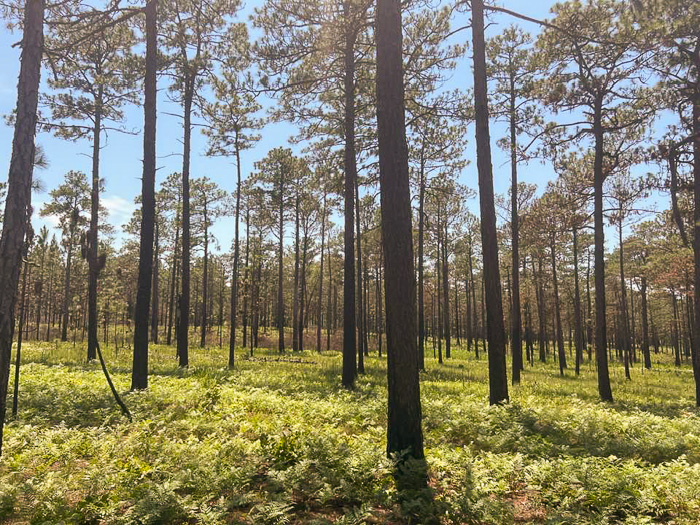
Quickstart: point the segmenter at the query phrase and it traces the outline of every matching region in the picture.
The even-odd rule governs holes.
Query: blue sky
[[[101,175],[106,181],[106,190],[101,200],[110,212],[109,220],[120,231],[120,226],[129,219],[134,208],[134,198],[140,191],[142,137],[111,132],[103,139],[104,145],[101,154]],[[90,147],[89,141],[69,142],[42,132],[36,141],[43,146],[50,163],[49,169],[35,173],[44,182],[45,192],[34,195],[35,227],[45,224],[55,227],[56,221],[38,217],[38,210],[48,199],[48,191],[60,184],[64,173],[72,169],[91,172]],[[157,137],[158,172],[157,184],[172,172],[181,170],[181,143],[182,127],[179,119],[165,113],[179,113],[179,108],[166,99],[167,78],[159,80],[159,97]],[[193,131],[191,171],[193,177],[208,176],[227,191],[235,190],[235,166],[232,159],[205,157],[206,142],[199,129]],[[11,34],[4,26],[0,32],[0,63],[4,73],[0,78],[0,114],[7,115],[13,110],[16,100],[16,82],[19,66],[19,50],[10,46],[21,38],[18,33]],[[243,176],[252,171],[254,162],[264,157],[269,149],[280,146],[288,146],[288,139],[296,132],[292,125],[281,123],[266,126],[262,133],[262,140],[252,149],[245,152],[242,159]],[[504,194],[509,186],[510,170],[507,156],[494,144],[505,132],[504,126],[496,123],[491,127],[495,191]],[[542,189],[555,175],[550,166],[537,163],[520,167],[520,181],[537,184]],[[506,2],[509,8],[536,18],[547,18],[550,6],[556,2],[549,0]],[[0,127],[0,176],[6,179],[11,149],[12,129],[3,123]],[[471,86],[471,55],[469,51],[460,62],[449,82],[450,87],[466,88]],[[461,182],[472,188],[477,189],[473,126],[468,130],[469,138],[467,156],[472,162],[461,175]],[[233,234],[232,218],[223,218],[218,221],[214,229],[222,250],[228,251]],[[140,131],[143,121],[143,112],[140,106],[126,109],[126,127]],[[487,32],[492,35],[514,20],[504,15],[494,16]],[[520,23],[528,32],[537,33],[537,26],[525,22]],[[250,1],[243,13],[250,13],[261,1]],[[473,211],[477,212],[477,198],[468,203]],[[471,38],[468,32],[461,32],[458,38]]]

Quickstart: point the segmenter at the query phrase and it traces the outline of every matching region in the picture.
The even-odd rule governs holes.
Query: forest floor
[[[116,385],[134,416],[132,424],[116,408],[98,363],[85,364],[82,346],[24,343],[18,417],[7,424],[0,474],[0,523],[271,523],[421,523],[423,518],[407,519],[399,506],[389,460],[385,459],[386,397],[385,359],[365,357],[366,374],[358,378],[355,391],[341,389],[339,353],[290,352],[278,361],[278,353],[260,349],[250,361],[241,349],[235,371],[226,370],[226,350],[191,348],[189,370],[178,369],[173,347],[152,346],[149,390],[129,394],[131,355],[126,349],[103,348]],[[434,501],[432,509],[442,523],[700,523],[700,411],[694,408],[692,373],[689,364],[674,369],[668,355],[655,355],[651,372],[636,365],[628,382],[619,363],[611,365],[614,404],[599,403],[595,370],[586,361],[578,378],[570,368],[562,378],[553,362],[526,367],[521,385],[510,388],[511,404],[488,407],[487,362],[459,348],[443,366],[426,358],[427,370],[421,377],[425,446]],[[420,517],[426,509],[402,509]]]

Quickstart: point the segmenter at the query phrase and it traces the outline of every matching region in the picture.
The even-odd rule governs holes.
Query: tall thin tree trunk
[[[511,329],[512,375],[512,383],[517,385],[520,381],[520,371],[522,367],[522,325],[520,299],[520,282],[519,269],[520,265],[519,246],[518,187],[517,156],[516,113],[515,79],[512,73],[510,79],[510,98],[509,117],[510,139],[511,183],[511,204],[512,266],[513,270],[512,281]]]
[[[508,387],[506,367],[505,333],[498,256],[498,246],[490,144],[487,83],[485,54],[483,0],[472,0],[472,24],[474,75],[474,91],[477,157],[481,219],[481,228],[487,319],[486,323],[488,343],[490,404],[508,402]]]
[[[356,265],[356,304],[357,308],[356,312],[357,318],[356,324],[358,349],[357,353],[358,359],[358,363],[357,370],[359,374],[365,374],[364,363],[364,357],[365,353],[364,342],[365,335],[364,316],[363,286],[362,269],[362,235],[360,218],[359,195],[359,185],[356,176],[355,181],[354,195],[355,199],[356,237],[356,250],[357,254]]]
[[[317,303],[316,342],[316,351],[321,353],[321,343],[323,319],[323,293],[324,271],[325,239],[326,234],[327,202],[327,196],[325,188],[324,189],[321,224],[321,237],[320,258],[319,281],[319,287]]]
[[[190,218],[190,165],[191,143],[191,116],[195,79],[193,74],[185,78],[184,101],[183,107],[184,111],[183,161],[182,178],[182,243],[181,290],[179,304],[179,311],[180,315],[178,328],[177,347],[180,367],[187,367],[189,363],[189,338],[191,269],[190,264],[191,253]]]
[[[356,33],[351,22],[353,17],[351,0],[345,0],[343,5],[345,22],[344,77],[344,92],[345,96],[344,119],[344,235],[343,326],[343,345],[342,384],[347,388],[353,387],[357,372],[356,355],[357,347],[355,317],[356,313],[355,294],[354,214],[354,192],[357,175],[355,143],[355,63],[354,52],[356,37]]]
[[[581,313],[581,305],[579,283],[578,252],[578,230],[576,226],[573,229],[573,246],[574,268],[574,298],[575,344],[575,363],[576,375],[579,375],[581,362],[583,357],[583,333]]]
[[[151,339],[154,344],[158,344],[159,312],[159,256],[160,249],[159,240],[159,223],[155,218],[154,249],[153,263],[152,286],[151,311]]]
[[[293,330],[292,345],[295,352],[299,350],[298,328],[299,306],[299,293],[300,271],[300,208],[300,197],[298,189],[295,201],[295,230],[294,253],[294,278],[293,301],[293,311],[292,328]]]
[[[631,379],[629,366],[630,356],[629,318],[627,311],[627,303],[626,284],[624,274],[624,249],[622,227],[622,206],[620,205],[620,213],[618,229],[619,237],[620,273],[620,277],[621,295],[620,299],[621,311],[621,339],[623,355],[625,374],[626,379]]]
[[[596,315],[595,332],[595,346],[597,366],[599,396],[603,401],[612,402],[613,398],[610,383],[606,349],[607,345],[606,303],[605,290],[605,260],[603,202],[603,185],[605,177],[604,166],[604,133],[602,125],[602,102],[600,98],[596,100],[593,123],[595,144],[594,167],[594,239],[595,309]]]
[[[420,151],[419,190],[419,201],[418,218],[419,222],[418,233],[418,316],[418,365],[420,370],[425,370],[425,316],[424,293],[424,241],[425,221],[424,210],[426,181],[425,180],[425,160],[424,155],[425,143],[424,140]]]
[[[694,194],[695,202],[700,204],[700,96],[696,90],[694,93],[692,117],[692,127],[695,137],[693,141],[693,154]],[[700,293],[694,293],[694,328],[692,337],[694,341],[692,360],[695,384],[696,396],[696,405],[700,407]],[[694,210],[694,290],[700,290],[700,205],[695,205]],[[697,61],[696,63],[696,73],[697,71]]]
[[[647,304],[647,280],[646,276],[641,276],[641,305],[642,327],[642,351],[644,359],[644,365],[646,369],[651,369],[652,367],[650,352],[648,319]]]
[[[87,360],[91,361],[97,358],[96,347],[98,343],[97,328],[97,284],[99,271],[98,264],[98,237],[99,203],[100,180],[99,176],[102,106],[102,97],[103,87],[99,85],[95,103],[94,125],[93,132],[92,170],[91,206],[90,225],[87,240],[88,280],[88,337]]]
[[[135,315],[133,367],[131,389],[135,390],[148,388],[148,312],[150,300],[153,265],[153,253],[155,218],[156,136],[157,60],[157,0],[150,0],[146,6],[146,62],[144,112],[144,153],[142,187],[142,219],[140,232],[139,269]]]
[[[204,243],[203,264],[202,287],[202,307],[201,309],[202,315],[200,331],[200,347],[203,348],[206,346],[206,339],[208,324],[207,320],[209,314],[208,310],[209,272],[209,233],[207,201],[205,195],[204,211]]]
[[[180,226],[180,215],[179,211],[180,203],[180,199],[178,195],[178,202],[175,220],[175,240],[173,250],[172,260],[170,268],[171,275],[170,294],[168,309],[168,321],[166,343],[169,347],[172,342],[172,331],[174,319],[176,296],[176,287],[178,280],[178,253]]]
[[[552,234],[550,247],[552,270],[552,274],[555,314],[555,322],[556,338],[560,371],[560,375],[564,375],[564,371],[567,367],[563,333],[561,319],[561,313],[560,300],[558,288],[556,257],[555,242],[556,242],[554,234]]]
[[[285,350],[284,317],[285,311],[284,304],[283,275],[283,252],[284,248],[283,244],[284,234],[284,204],[285,180],[280,180],[280,191],[278,207],[279,220],[278,229],[279,240],[278,251],[278,277],[277,300],[277,317],[278,339],[278,352],[283,354]]]

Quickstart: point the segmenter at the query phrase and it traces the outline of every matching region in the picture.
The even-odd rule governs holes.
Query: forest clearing
[[[8,424],[0,482],[0,513],[10,523],[309,523],[404,523],[384,446],[386,391],[385,357],[366,356],[366,373],[351,392],[339,386],[341,363],[339,353],[306,351],[280,358],[276,351],[257,350],[252,361],[241,351],[236,371],[226,369],[226,353],[215,347],[195,352],[190,369],[179,369],[170,347],[153,346],[151,382],[148,390],[123,395],[135,419],[131,424],[116,408],[97,364],[86,364],[78,347],[42,343],[26,347],[19,416]],[[633,382],[626,381],[621,363],[611,365],[611,381],[620,401],[610,405],[598,401],[595,371],[590,363],[583,364],[580,377],[560,377],[553,361],[527,368],[528,381],[515,388],[510,405],[488,407],[487,364],[457,347],[450,362],[440,366],[431,359],[421,377],[424,431],[434,511],[447,523],[696,523],[700,505],[700,415],[692,408],[692,372],[687,364],[677,370],[668,353],[655,355],[651,372],[635,366]],[[104,349],[119,390],[128,390],[130,371],[129,352]],[[419,524],[426,509],[409,509]]]

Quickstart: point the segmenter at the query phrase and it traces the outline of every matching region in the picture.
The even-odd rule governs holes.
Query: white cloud
[[[133,202],[116,195],[104,196],[100,199],[101,203],[107,210],[109,214],[109,223],[118,228],[125,223],[129,221],[136,207]]]

